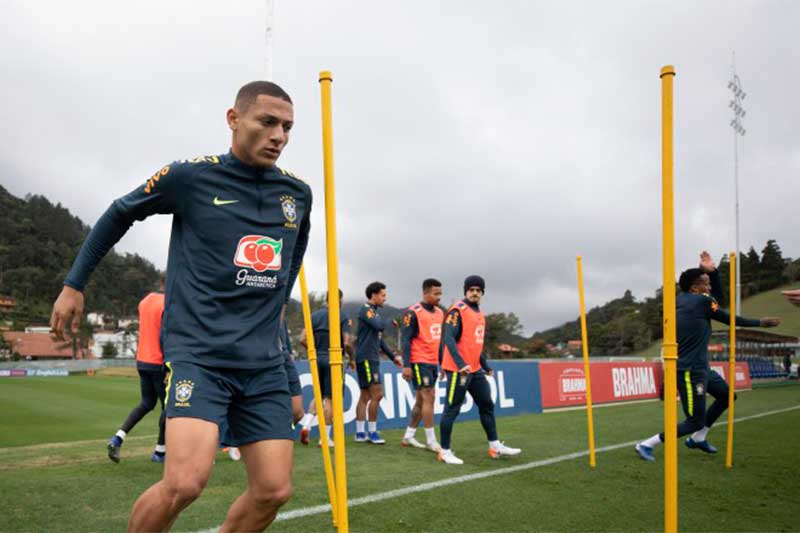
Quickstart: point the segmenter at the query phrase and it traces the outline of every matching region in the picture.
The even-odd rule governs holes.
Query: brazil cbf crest
[[[192,380],[181,380],[175,383],[175,407],[189,407],[190,405],[189,401],[192,395],[194,384]]]
[[[286,219],[289,223],[295,223],[297,219],[296,201],[291,195],[285,195],[280,198],[282,210],[284,215]]]

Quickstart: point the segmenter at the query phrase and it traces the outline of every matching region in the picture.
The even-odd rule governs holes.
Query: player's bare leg
[[[221,533],[246,531],[262,531],[272,523],[280,507],[290,499],[292,491],[291,483],[293,442],[289,440],[265,440],[242,446],[241,449],[248,473],[248,488],[232,505],[220,530]]]
[[[166,438],[170,445],[167,449],[167,453],[163,478],[144,492],[135,503],[128,524],[128,531],[135,532],[167,531],[181,512],[200,495],[207,483],[217,449],[218,441],[218,426],[212,422],[193,418],[169,418],[166,423]]]

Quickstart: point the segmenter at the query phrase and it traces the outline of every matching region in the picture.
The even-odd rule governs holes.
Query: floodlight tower
[[[735,53],[734,51],[732,63],[732,78],[728,84],[728,88],[732,93],[732,98],[729,103],[729,108],[733,111],[733,116],[730,121],[730,125],[733,130],[734,142],[734,176],[735,198],[735,249],[738,257],[740,252],[739,207],[739,189],[738,166],[738,137],[746,135],[746,130],[743,126],[742,121],[747,111],[742,107],[742,101],[746,98],[746,93],[742,90],[741,81],[735,70]],[[736,308],[741,314],[741,261],[737,259],[735,268],[736,288]]]

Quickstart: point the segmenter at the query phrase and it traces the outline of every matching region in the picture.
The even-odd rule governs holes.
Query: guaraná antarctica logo
[[[276,289],[278,280],[278,275],[254,275],[246,269],[252,269],[259,273],[267,271],[279,271],[282,266],[281,256],[283,245],[283,240],[276,240],[268,236],[254,235],[248,235],[240,238],[233,261],[236,266],[244,267],[236,273],[236,285],[246,285],[252,287]]]

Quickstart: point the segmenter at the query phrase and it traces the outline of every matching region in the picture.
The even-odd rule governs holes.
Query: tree
[[[102,359],[110,359],[115,358],[118,354],[118,349],[116,344],[111,342],[105,342],[102,347]]]
[[[781,250],[776,241],[770,238],[762,251],[759,285],[759,291],[768,290],[779,286],[784,283],[783,274],[786,263],[783,258]]]

